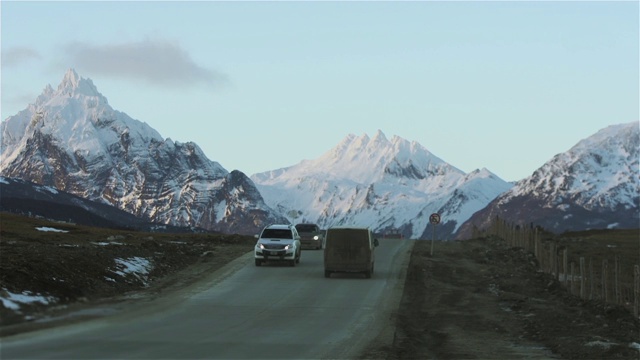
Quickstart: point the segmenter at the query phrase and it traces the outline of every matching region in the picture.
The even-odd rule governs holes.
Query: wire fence
[[[492,235],[504,239],[510,246],[522,248],[534,254],[540,269],[546,273],[553,275],[571,294],[586,300],[601,301],[605,303],[619,305],[631,311],[637,319],[640,315],[640,259],[631,254],[616,254],[611,258],[607,258],[605,254],[595,254],[588,257],[571,254],[570,248],[557,240],[548,238],[543,239],[543,234],[549,234],[540,227],[516,225],[496,217],[488,229],[480,230],[474,228],[474,238]]]

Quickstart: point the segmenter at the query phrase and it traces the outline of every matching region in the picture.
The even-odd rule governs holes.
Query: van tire
[[[365,277],[367,278],[371,278],[373,272],[374,266],[374,265],[372,262],[370,269],[366,271],[365,272]]]

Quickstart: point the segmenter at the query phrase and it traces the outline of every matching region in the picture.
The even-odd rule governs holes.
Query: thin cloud
[[[65,48],[65,57],[70,67],[82,68],[92,73],[134,79],[140,79],[154,85],[187,87],[200,84],[216,87],[226,84],[228,79],[224,75],[196,64],[188,53],[178,45],[167,41],[145,40],[140,42],[95,46],[90,44],[78,42],[68,44]]]
[[[2,62],[2,66],[12,67],[17,66],[23,64],[32,60],[37,60],[41,59],[40,54],[36,51],[30,48],[26,47],[14,47],[6,50],[2,52],[1,58]]]

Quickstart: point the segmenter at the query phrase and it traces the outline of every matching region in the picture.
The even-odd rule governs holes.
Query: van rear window
[[[343,242],[345,241],[356,242],[369,243],[369,232],[365,230],[355,229],[330,229],[327,235],[327,240],[332,242],[337,241]]]

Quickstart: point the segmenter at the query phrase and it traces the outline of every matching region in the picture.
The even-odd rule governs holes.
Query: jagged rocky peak
[[[87,79],[80,77],[74,69],[70,68],[66,72],[62,81],[59,85],[57,89],[57,93],[72,96],[78,94],[89,96],[102,96],[98,91],[91,79]],[[45,88],[45,92],[47,91]]]
[[[494,178],[497,176],[484,167],[481,169],[476,169],[469,173],[465,176],[466,179],[479,178]]]
[[[384,133],[380,130],[377,130],[370,142],[373,145],[379,145],[386,146],[389,142],[387,138]]]

